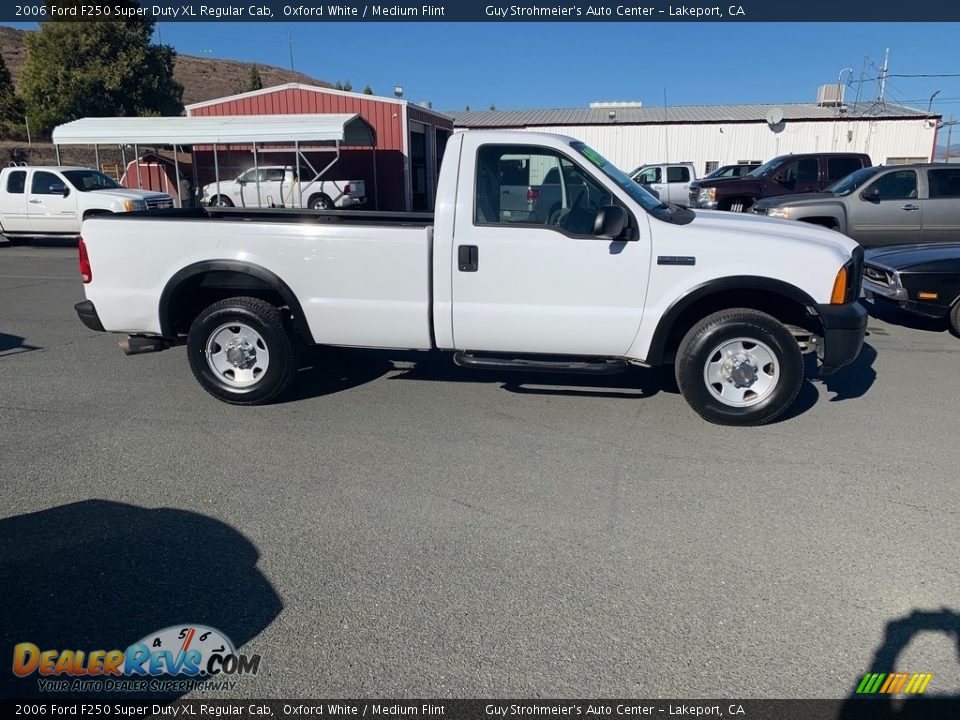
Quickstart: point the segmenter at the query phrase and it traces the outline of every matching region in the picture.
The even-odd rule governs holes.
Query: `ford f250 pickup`
[[[826,228],[753,216],[685,209],[663,203],[580,141],[556,135],[505,131],[470,131],[450,138],[440,174],[435,214],[211,208],[179,209],[86,220],[79,252],[86,299],[75,308],[88,328],[130,334],[125,350],[159,349],[184,341],[193,375],[209,393],[227,402],[246,406],[275,400],[293,383],[303,345],[324,345],[447,352],[463,367],[595,373],[674,362],[678,386],[693,409],[710,422],[744,425],[770,422],[793,404],[803,381],[802,349],[816,347],[824,375],[856,359],[863,341],[867,314],[857,301],[863,252],[855,242]],[[559,212],[542,217],[501,213],[502,164],[523,156],[542,178],[555,167],[569,181],[570,197]]]

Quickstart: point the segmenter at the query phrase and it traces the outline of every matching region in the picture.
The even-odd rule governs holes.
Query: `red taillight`
[[[352,191],[352,187],[348,182],[344,187],[343,194],[346,195],[350,195]]]
[[[539,189],[533,188],[529,188],[527,192],[527,202],[533,202],[537,200],[539,195]]]
[[[79,268],[83,283],[88,285],[92,280],[92,271],[85,243],[81,236],[78,243],[79,261]]]

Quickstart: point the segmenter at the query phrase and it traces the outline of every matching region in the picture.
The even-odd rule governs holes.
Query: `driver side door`
[[[79,234],[80,222],[77,216],[77,201],[76,192],[60,175],[44,170],[35,170],[31,175],[27,201],[28,223],[31,231],[40,234]]]
[[[476,172],[460,174],[458,181],[456,227],[452,257],[453,336],[456,349],[477,351],[615,356],[624,355],[632,343],[641,320],[650,256],[649,227],[644,216],[630,220],[639,231],[637,241],[612,241],[592,235],[593,222],[599,207],[616,202],[604,183],[576,160],[546,147],[488,144],[475,148]],[[521,219],[500,212],[500,165],[505,159],[514,162],[519,155],[527,161],[531,188],[543,188],[536,201],[551,201],[551,207]]]

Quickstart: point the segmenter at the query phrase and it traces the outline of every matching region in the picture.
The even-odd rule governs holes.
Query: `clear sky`
[[[814,102],[819,84],[836,83],[842,70],[851,102],[863,75],[862,97],[872,100],[877,95],[876,79],[885,49],[890,48],[890,71],[886,99],[926,109],[931,95],[940,89],[932,108],[948,117],[960,113],[960,78],[903,78],[900,74],[960,74],[960,24],[804,23],[794,24],[630,23],[280,23],[160,23],[157,33],[163,42],[186,54],[290,66],[289,32],[292,39],[294,68],[315,78],[333,82],[350,80],[357,92],[369,83],[377,94],[391,95],[395,84],[404,86],[406,100],[432,102],[435,109],[486,109],[493,103],[499,109],[582,107],[595,100],[635,100],[651,105],[669,105]]]

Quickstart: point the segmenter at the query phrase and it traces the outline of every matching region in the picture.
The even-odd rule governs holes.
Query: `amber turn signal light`
[[[836,277],[833,287],[830,300],[830,304],[844,304],[847,288],[847,272],[846,267],[841,267]]]

